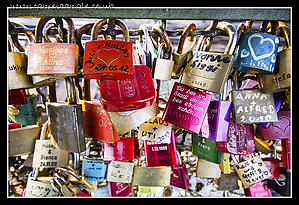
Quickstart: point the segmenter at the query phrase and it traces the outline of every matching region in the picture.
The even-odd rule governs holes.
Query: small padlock
[[[216,53],[199,51],[191,52],[187,58],[187,62],[186,67],[184,71],[183,76],[180,82],[183,84],[202,89],[217,93],[222,93],[224,86],[231,71],[232,66],[234,57],[233,54],[236,45],[237,39],[237,34],[234,26],[229,23],[225,22],[219,22],[216,28],[225,31],[229,36],[229,40],[224,52],[224,54],[220,54]],[[200,42],[205,39],[201,37]]]
[[[171,166],[171,172],[170,185],[178,187],[183,189],[187,189],[189,186],[189,178],[187,169],[186,164],[185,162],[182,163],[180,155],[178,151],[176,151],[177,158],[178,160],[177,165],[175,165]]]
[[[126,183],[112,182],[108,181],[107,185],[108,191],[108,195],[113,197],[115,196],[119,197],[123,197],[128,196],[131,192],[131,185],[130,183]]]
[[[68,25],[68,43],[42,43],[42,30],[46,22],[53,18],[51,17],[44,17],[46,18],[41,18],[37,24],[36,32],[36,36],[35,43],[29,45],[28,64],[27,75],[50,76],[54,76],[53,79],[56,80],[55,76],[64,76],[62,77],[70,76],[74,76],[78,74],[78,45],[74,44],[75,30],[74,24],[71,18],[62,18],[67,21]]]
[[[252,73],[263,74],[271,74],[274,72],[274,68],[277,56],[277,51],[279,43],[279,38],[274,35],[277,29],[278,28],[274,28],[276,23],[273,26],[273,22],[271,22],[272,29],[271,30],[271,34],[266,33],[268,21],[264,21],[261,26],[260,32],[244,32],[242,33],[238,43],[239,47],[237,49],[233,67],[238,70]]]
[[[196,26],[194,23],[190,23],[184,30],[180,38],[179,43],[176,50],[173,52],[173,56],[174,64],[172,74],[175,75],[180,75],[184,66],[185,66],[187,58],[187,56],[191,50],[193,50],[194,45],[196,40],[195,37],[188,37],[188,35],[190,31],[194,31],[196,30]]]
[[[58,195],[58,194],[53,188],[50,183],[50,179],[51,180],[54,178],[51,176],[42,176],[36,178],[38,179],[34,180],[34,177],[28,177],[25,194],[25,197],[57,197]]]
[[[161,58],[161,56],[163,48],[166,44],[167,43],[161,43],[163,44],[159,44],[157,57],[155,66],[154,79],[163,80],[171,80],[172,70],[174,63],[175,62],[171,59],[165,59]]]
[[[129,32],[127,26],[121,20],[117,19],[114,20],[116,25],[120,26],[123,31],[123,35],[124,41],[110,40],[96,40],[99,29],[104,25],[108,23],[106,19],[102,19],[95,23],[92,29],[92,34],[90,42],[86,42],[85,49],[83,69],[83,74],[85,78],[92,79],[121,79],[132,78],[133,74],[133,43],[129,42]]]
[[[76,95],[73,80],[69,77],[65,78],[68,101],[67,103],[47,102],[47,111],[48,117],[50,124],[50,130],[52,135],[54,139],[53,144],[60,149],[66,150],[70,152],[83,152],[86,148],[85,143],[84,128],[82,108],[82,104],[76,104]]]
[[[102,148],[102,144],[98,143],[94,144],[94,139],[87,144],[86,152],[86,156],[83,157],[82,164],[82,174],[87,180],[92,181],[103,181],[105,178],[107,167],[107,165],[105,165],[103,160],[102,157],[99,157],[100,153],[101,154],[99,150],[95,151],[97,152],[97,155],[91,155],[91,146],[93,143],[96,147],[97,144],[100,144]]]
[[[171,168],[166,166],[152,167],[135,166],[134,171],[133,181],[132,183],[133,185],[144,186],[150,186],[157,187],[166,186],[170,185],[170,178]]]
[[[133,172],[134,168],[134,163],[129,162],[117,161],[111,161],[108,166],[107,175],[107,181],[125,183],[131,183],[132,179]]]
[[[116,161],[120,161],[133,160],[134,158],[134,137],[131,137],[130,132],[129,133],[129,137],[119,137],[121,138],[117,141],[113,143],[104,143],[104,160],[107,161],[112,161],[110,160]]]
[[[239,177],[238,176],[236,172],[234,172],[230,174],[222,174],[221,172],[221,177],[216,180],[216,184],[218,185],[218,190],[235,190],[239,189],[238,182]]]

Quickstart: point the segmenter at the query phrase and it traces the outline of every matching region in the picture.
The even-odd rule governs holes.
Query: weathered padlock
[[[252,185],[253,185],[257,182],[261,181],[270,177],[272,175],[271,174],[261,159],[259,155],[253,157],[241,162],[238,162],[234,155],[231,155],[234,162],[235,163],[234,168],[237,173],[239,176],[244,186],[242,187],[247,188]]]
[[[36,32],[36,36],[35,43],[29,45],[28,64],[27,75],[50,76],[74,76],[78,74],[78,45],[74,44],[75,30],[74,24],[71,18],[62,18],[67,21],[68,25],[68,43],[42,43],[42,30],[44,26],[52,17],[44,17],[46,18],[41,18],[37,24]]]
[[[202,91],[196,90],[187,86],[186,86],[176,82],[173,87],[168,101],[162,117],[162,121],[163,120],[170,123],[184,128],[196,133],[199,133],[200,129],[211,99],[212,95],[206,93]]]
[[[132,179],[133,172],[134,168],[134,163],[129,162],[115,161],[111,161],[108,166],[107,175],[107,181],[125,183],[131,183]]]
[[[182,163],[180,155],[178,151],[176,151],[176,153],[178,161],[177,165],[175,165],[171,166],[171,172],[170,185],[172,185],[183,189],[187,189],[189,185],[189,178],[187,169],[186,164],[185,162]]]
[[[120,19],[115,19],[115,24],[121,27],[123,31],[123,37],[124,41],[110,40],[96,40],[99,29],[104,25],[107,24],[107,19],[102,19],[95,23],[92,29],[91,41],[86,42],[85,49],[83,69],[83,74],[85,78],[92,79],[121,79],[132,78],[133,74],[133,43],[129,42],[129,32],[127,27]]]
[[[50,168],[59,167],[66,167],[68,164],[68,158],[69,153],[60,149],[57,149],[52,143],[51,139],[46,139],[48,134],[47,129],[48,129],[49,121],[46,121],[43,126],[41,130],[40,139],[35,141],[35,147],[33,160],[32,165],[32,167]]]
[[[216,142],[210,139],[205,138],[197,134],[193,133],[192,142],[192,153],[198,157],[202,159],[206,160],[213,163],[220,164],[223,160],[223,152],[221,155],[221,152],[216,149]]]
[[[131,136],[129,133],[129,137],[120,137],[121,138],[117,141],[113,143],[104,143],[104,159],[105,161],[109,161],[113,160],[114,161],[120,161],[133,160],[134,158],[134,137],[130,137]]]
[[[111,112],[123,112],[130,111],[147,107],[151,106],[154,100],[155,96],[155,88],[151,76],[150,69],[145,65],[133,65],[133,78],[122,79],[118,80],[98,80],[99,86],[100,84],[101,99],[105,110]]]
[[[284,36],[286,45],[286,49],[283,50],[279,52],[278,51],[276,63],[274,70],[274,73],[270,75],[259,75],[259,78],[261,86],[264,92],[267,93],[278,92],[286,89],[290,87],[291,85],[291,50],[290,41],[288,35],[290,32],[290,28],[284,25],[279,25],[280,32],[282,32],[283,36]]]
[[[213,163],[203,159],[198,158],[196,169],[196,176],[199,177],[212,178],[216,178],[221,177],[221,171],[219,167],[219,164]]]
[[[156,166],[172,166],[177,164],[176,153],[176,149],[174,131],[173,132],[172,130],[171,135],[170,143],[162,143],[146,140],[144,140],[144,146],[145,158],[146,166],[151,166],[149,167]]]
[[[134,169],[134,173],[132,185],[145,186],[154,186],[152,187],[161,186],[166,186],[170,185],[170,177],[171,169],[172,168],[163,166],[157,167],[151,167],[135,166]]]
[[[233,81],[232,100],[232,108],[234,119],[235,124],[249,124],[267,122],[278,122],[274,101],[272,93],[266,94],[262,92],[262,91],[258,89],[246,90],[238,90],[238,79],[237,79],[239,71],[235,71],[235,74],[233,74]]]
[[[224,52],[224,54],[220,54],[216,53],[199,51],[190,52],[187,58],[187,64],[180,82],[183,84],[202,89],[217,93],[222,93],[225,84],[229,74],[230,74],[234,58],[233,54],[237,41],[237,34],[234,26],[229,23],[225,22],[220,22],[217,24],[217,28],[226,32],[229,36],[229,40]],[[200,39],[203,40],[204,38]]]
[[[252,73],[263,74],[269,74],[273,73],[276,60],[277,56],[277,51],[279,43],[279,38],[273,34],[277,28],[274,28],[276,23],[271,22],[272,29],[271,30],[271,34],[266,33],[268,21],[264,21],[261,26],[261,32],[244,32],[242,33],[238,43],[239,46],[236,54],[233,67],[238,70]]]
[[[103,159],[102,160],[100,156],[99,158],[100,153],[97,149],[97,155],[91,155],[91,146],[94,142],[96,140],[91,140],[87,145],[86,152],[86,156],[83,157],[82,164],[82,176],[84,176],[87,180],[92,181],[103,181],[105,178],[107,167],[107,165],[105,165]],[[100,144],[102,148],[102,144],[98,143],[95,144],[96,147],[96,144]]]
[[[65,80],[68,102],[66,103],[51,102],[47,102],[47,111],[48,117],[50,124],[50,130],[52,135],[54,139],[54,145],[60,149],[66,150],[70,152],[83,152],[86,148],[85,143],[84,128],[82,108],[82,104],[76,104],[76,95],[73,80],[68,76]]]
[[[218,190],[234,190],[239,189],[238,182],[239,177],[238,176],[236,172],[234,172],[230,174],[221,174],[221,177],[216,180],[216,184],[218,185]]]
[[[176,50],[173,52],[173,56],[174,64],[172,74],[175,75],[180,75],[182,71],[182,68],[185,66],[188,53],[193,49],[195,42],[195,37],[190,36],[189,38],[188,35],[190,31],[194,31],[196,30],[196,26],[194,23],[190,23],[184,30],[180,38],[179,43]]]

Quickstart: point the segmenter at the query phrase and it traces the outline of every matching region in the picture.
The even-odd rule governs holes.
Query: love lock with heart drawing
[[[240,37],[233,66],[235,70],[243,71],[251,73],[264,74],[273,74],[275,65],[277,55],[277,51],[279,43],[279,39],[277,36],[264,32],[243,32]],[[271,33],[274,33],[275,29],[271,29]]]
[[[115,24],[121,27],[123,31],[124,35],[123,34],[124,41],[112,40],[107,40],[105,34],[104,36],[105,40],[97,40],[97,35],[100,28],[107,24],[107,19],[102,19],[95,23],[92,29],[92,34],[91,41],[86,43],[84,56],[83,73],[84,77],[88,79],[99,79],[103,80],[107,79],[111,79],[111,80],[133,78],[133,43],[129,42],[129,32],[127,26],[121,21],[117,19],[115,20]]]

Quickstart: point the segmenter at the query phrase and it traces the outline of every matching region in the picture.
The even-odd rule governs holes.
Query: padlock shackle
[[[175,51],[179,54],[182,54],[182,50],[183,50],[184,43],[186,39],[187,38],[190,31],[195,31],[196,29],[196,25],[194,23],[190,23],[184,30],[180,38],[179,43],[177,49],[177,51]],[[192,41],[193,42],[195,38],[194,37],[190,37],[190,41]]]
[[[147,27],[143,24],[141,24],[139,28],[139,30],[142,30],[143,31],[143,35],[140,35],[139,38],[140,43],[143,42],[143,36],[145,36],[146,53],[147,53],[151,52],[149,51],[150,47],[149,49],[150,42],[150,39]]]
[[[63,39],[62,38],[63,34],[61,29],[57,27],[58,26],[54,23],[49,23],[46,28],[46,29],[43,30],[43,35],[45,39],[45,41],[49,43],[54,43],[49,39],[48,35],[49,37],[48,31],[49,33],[49,30],[53,28],[57,30],[59,35],[60,36],[54,35],[50,35],[53,36],[55,39],[57,44],[58,43],[63,43]]]
[[[86,157],[89,157],[90,155],[90,151],[91,145],[93,145],[95,141],[96,141],[96,144],[101,144],[101,145],[103,149],[103,144],[100,142],[99,141],[95,140],[92,140],[88,142],[86,146]]]
[[[35,37],[35,43],[42,43],[42,31],[45,25],[49,20],[53,18],[54,17],[43,17],[45,18],[40,18],[36,26]],[[71,18],[67,18],[63,17],[63,19],[67,22],[68,26],[68,43],[74,43],[75,41],[75,27],[72,19]]]
[[[290,40],[289,36],[290,32],[290,29],[287,25],[283,24],[282,25],[279,21],[279,31],[281,32],[285,39],[285,42],[286,48],[290,48],[291,47],[290,44]]]
[[[82,82],[83,86],[83,100],[88,101],[92,100],[91,99],[90,86],[90,79],[83,78]]]
[[[106,19],[102,19],[98,21],[93,25],[91,32],[91,41],[93,41],[97,40],[97,36],[99,31],[102,27],[108,23],[108,20]]]
[[[172,51],[172,45],[171,43],[168,35],[164,28],[160,25],[159,24],[155,24],[152,29],[153,30],[158,32],[160,36],[166,44],[167,46],[165,52],[166,53],[168,53]]]
[[[84,49],[82,45],[81,40],[82,35],[92,28],[94,25],[94,23],[89,23],[85,24],[76,30],[75,35],[76,43],[79,47],[79,53],[82,57],[84,54]]]
[[[68,105],[73,104],[77,104],[76,101],[76,95],[74,83],[72,79],[70,78],[72,77],[68,77],[64,78],[65,80],[66,87],[67,93]]]
[[[49,120],[47,120],[43,125],[41,129],[40,136],[40,140],[46,140],[46,134],[49,130]]]
[[[237,42],[237,33],[235,27],[231,24],[227,22],[219,22],[216,28],[224,31],[228,34],[229,38],[229,40],[225,49],[224,54],[228,54],[233,55]]]

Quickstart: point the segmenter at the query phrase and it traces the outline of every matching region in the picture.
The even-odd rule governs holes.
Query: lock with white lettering
[[[66,150],[70,152],[81,152],[86,149],[84,131],[83,115],[82,110],[82,105],[76,103],[76,94],[74,85],[73,80],[68,76],[65,80],[68,101],[67,103],[63,102],[47,102],[46,106],[47,110],[48,117],[50,124],[50,130],[54,140],[53,141],[54,145],[60,149]]]
[[[37,24],[36,32],[36,36],[35,43],[29,45],[28,61],[28,65],[27,74],[34,76],[53,76],[54,81],[58,79],[54,76],[61,76],[65,77],[70,76],[76,76],[78,73],[78,45],[74,44],[75,32],[75,27],[73,22],[71,18],[62,18],[67,21],[68,27],[68,43],[42,43],[42,30],[44,26],[52,17],[46,17],[40,19]]]
[[[248,32],[251,28],[247,29],[248,31],[242,33],[240,38],[238,42],[238,47],[237,49],[233,67],[238,70],[247,72],[251,73],[264,74],[271,74],[274,72],[274,68],[277,56],[277,51],[279,43],[279,38],[275,34],[277,30],[276,26],[277,22],[270,21],[272,26],[271,30],[271,34],[266,33],[268,22],[269,21],[265,21],[261,24],[261,28],[259,32]]]
[[[162,117],[162,120],[189,130],[196,133],[199,133],[203,121],[209,105],[211,100],[212,95],[206,93],[202,91],[196,90],[188,86],[175,82],[173,87],[168,101]]]
[[[35,141],[35,147],[33,161],[32,163],[32,167],[50,168],[59,167],[66,167],[68,164],[69,153],[55,147],[52,142],[51,139],[46,139],[48,135],[48,131],[49,121],[46,121],[41,130],[40,139]]]
[[[269,75],[259,75],[259,77],[260,83],[262,88],[265,93],[269,93],[281,91],[288,89],[291,85],[291,49],[289,37],[290,32],[290,28],[282,23],[283,22],[279,22],[279,30],[282,34],[285,39],[285,49],[277,53],[277,58],[274,70],[274,73]]]
[[[234,119],[235,124],[248,124],[268,122],[277,122],[278,120],[277,116],[273,97],[272,93],[265,94],[261,90],[257,89],[245,90],[238,90],[238,75],[239,71],[235,71],[235,74],[232,75],[233,79],[233,83],[232,98],[232,108]]]
[[[104,151],[99,151],[99,149],[96,150],[97,154],[98,155],[91,155],[91,147],[92,145],[97,146],[101,145],[100,146],[102,149],[102,143],[97,142],[96,140],[91,140],[87,145],[86,152],[86,156],[83,157],[82,164],[82,176],[84,176],[87,180],[92,181],[103,181],[105,178],[107,167],[107,165],[105,165],[103,160],[101,156],[100,158],[101,153],[99,153]]]
[[[187,62],[186,67],[184,71],[183,76],[180,82],[183,84],[221,94],[229,74],[231,71],[234,57],[233,54],[237,41],[237,35],[235,27],[229,23],[225,22],[219,22],[217,25],[217,29],[224,31],[229,35],[229,40],[224,52],[224,54],[220,54],[216,53],[200,51],[190,52],[187,58]],[[204,37],[199,40],[204,40]]]
[[[234,162],[234,168],[237,173],[239,176],[244,186],[242,187],[247,188],[250,186],[255,184],[255,183],[271,177],[271,173],[270,172],[267,168],[262,160],[259,155],[249,158],[244,161],[240,162],[238,162],[235,156],[231,155]]]
[[[196,30],[196,26],[194,23],[190,23],[184,30],[180,38],[179,43],[177,47],[173,53],[173,57],[174,63],[172,74],[175,75],[180,75],[186,63],[188,53],[192,50],[193,50],[194,45],[196,40],[194,36],[192,37],[193,36],[188,37],[188,35],[190,31],[194,31]]]
[[[268,181],[266,180],[262,180],[264,181],[260,181],[249,187],[244,189],[245,196],[258,197],[272,197],[272,195],[270,187],[268,185]]]
[[[122,29],[123,33],[123,37],[124,41],[110,40],[97,40],[98,31],[104,25],[108,23],[106,19],[102,19],[97,22],[93,25],[92,32],[91,41],[86,42],[84,57],[83,72],[84,77],[90,79],[123,79],[132,78],[133,74],[133,43],[129,42],[129,32],[127,26],[121,20],[117,19],[111,19],[108,21],[112,21]]]

